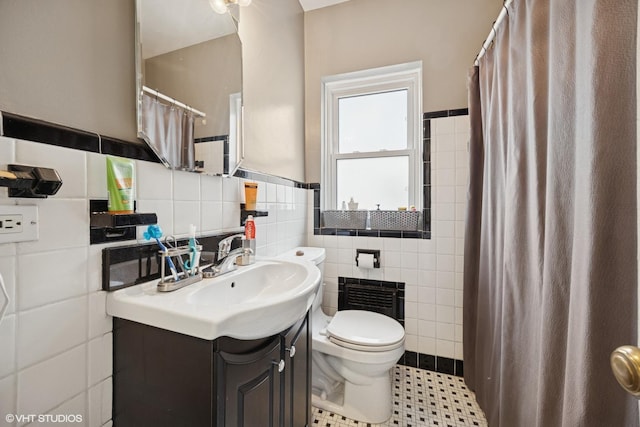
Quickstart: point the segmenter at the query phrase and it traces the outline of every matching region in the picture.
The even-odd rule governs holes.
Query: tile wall
[[[35,204],[39,206],[39,241],[0,244],[0,273],[4,279],[11,301],[5,318],[0,321],[0,414],[49,414],[80,415],[88,426],[111,425],[112,320],[105,313],[105,294],[101,289],[101,251],[106,245],[89,245],[89,199],[106,199],[105,155],[70,148],[0,137],[0,170],[10,163],[50,167],[56,169],[62,178],[63,185],[58,194],[45,200],[7,198],[7,189],[0,189],[0,205],[13,204]],[[243,200],[242,179],[202,176],[198,174],[167,170],[161,164],[137,160],[136,164],[138,212],[156,212],[164,233],[185,236],[191,224],[196,224],[200,235],[239,230],[240,204]],[[273,255],[306,243],[307,191],[290,185],[259,182],[258,210],[268,210],[269,216],[257,218],[257,253],[265,255]],[[8,422],[4,416],[0,420],[0,426],[26,425],[26,422]],[[134,243],[130,241],[110,245],[115,246]]]
[[[464,226],[468,185],[468,156],[469,122],[468,115],[432,118],[430,126],[431,141],[432,225],[431,239],[389,238],[325,235],[313,235],[313,196],[311,190],[308,199],[308,245],[327,248],[327,257],[325,263],[325,286],[323,308],[327,314],[334,314],[338,306],[338,277],[352,277],[405,283],[405,310],[406,350],[426,355],[462,360],[462,294],[463,272]],[[366,270],[358,268],[355,264],[356,248],[381,250],[381,269]]]

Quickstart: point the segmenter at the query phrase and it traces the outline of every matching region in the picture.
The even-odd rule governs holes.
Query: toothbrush
[[[158,225],[149,225],[147,229],[143,234],[144,238],[147,240],[155,239],[157,243],[160,248],[164,253],[168,253],[167,247],[160,241],[160,237],[162,237],[162,231]],[[174,279],[174,281],[178,281],[178,275],[177,270],[170,256],[167,257],[168,263]]]
[[[196,229],[196,225],[190,224],[190,230],[189,245],[191,253],[189,264],[191,275],[196,275],[196,268],[199,261],[199,255],[197,250],[195,237]]]

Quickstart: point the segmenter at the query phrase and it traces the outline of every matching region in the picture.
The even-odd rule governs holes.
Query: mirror
[[[146,142],[168,168],[186,170],[215,175],[232,175],[243,159],[242,136],[242,51],[237,29],[238,15],[237,6],[231,6],[228,13],[221,15],[214,12],[207,0],[136,0],[136,69],[138,136]]]

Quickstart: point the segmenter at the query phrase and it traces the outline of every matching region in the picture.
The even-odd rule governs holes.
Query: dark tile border
[[[100,137],[97,133],[93,133],[82,131],[76,129],[6,112],[2,112],[2,136],[52,145],[98,153],[100,152]]]
[[[406,351],[402,357],[397,363],[401,365],[417,368],[454,376],[463,377],[464,375],[464,364],[462,360],[455,359],[409,351]]]

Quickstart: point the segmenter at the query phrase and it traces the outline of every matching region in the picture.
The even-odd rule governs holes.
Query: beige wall
[[[305,69],[306,174],[306,182],[320,182],[320,84],[323,76],[419,60],[423,61],[423,111],[430,111],[467,107],[466,74],[502,5],[502,0],[477,0],[473,1],[451,0],[352,0],[330,7],[305,13]]]
[[[1,0],[0,8],[0,109],[48,121],[133,141],[136,137],[134,46],[134,2],[130,0],[91,1],[85,0]]]
[[[243,79],[245,118],[245,135],[246,157],[243,167],[301,181],[305,180],[304,165],[304,27],[303,10],[297,0],[254,0],[249,8],[241,8],[240,34],[243,45]]]
[[[134,22],[135,0],[0,0],[0,109],[52,122],[127,140],[136,139]],[[304,181],[304,75],[303,12],[297,0],[254,0],[251,6],[242,11],[241,24],[243,47],[243,76],[245,111],[246,167],[263,172]]]

